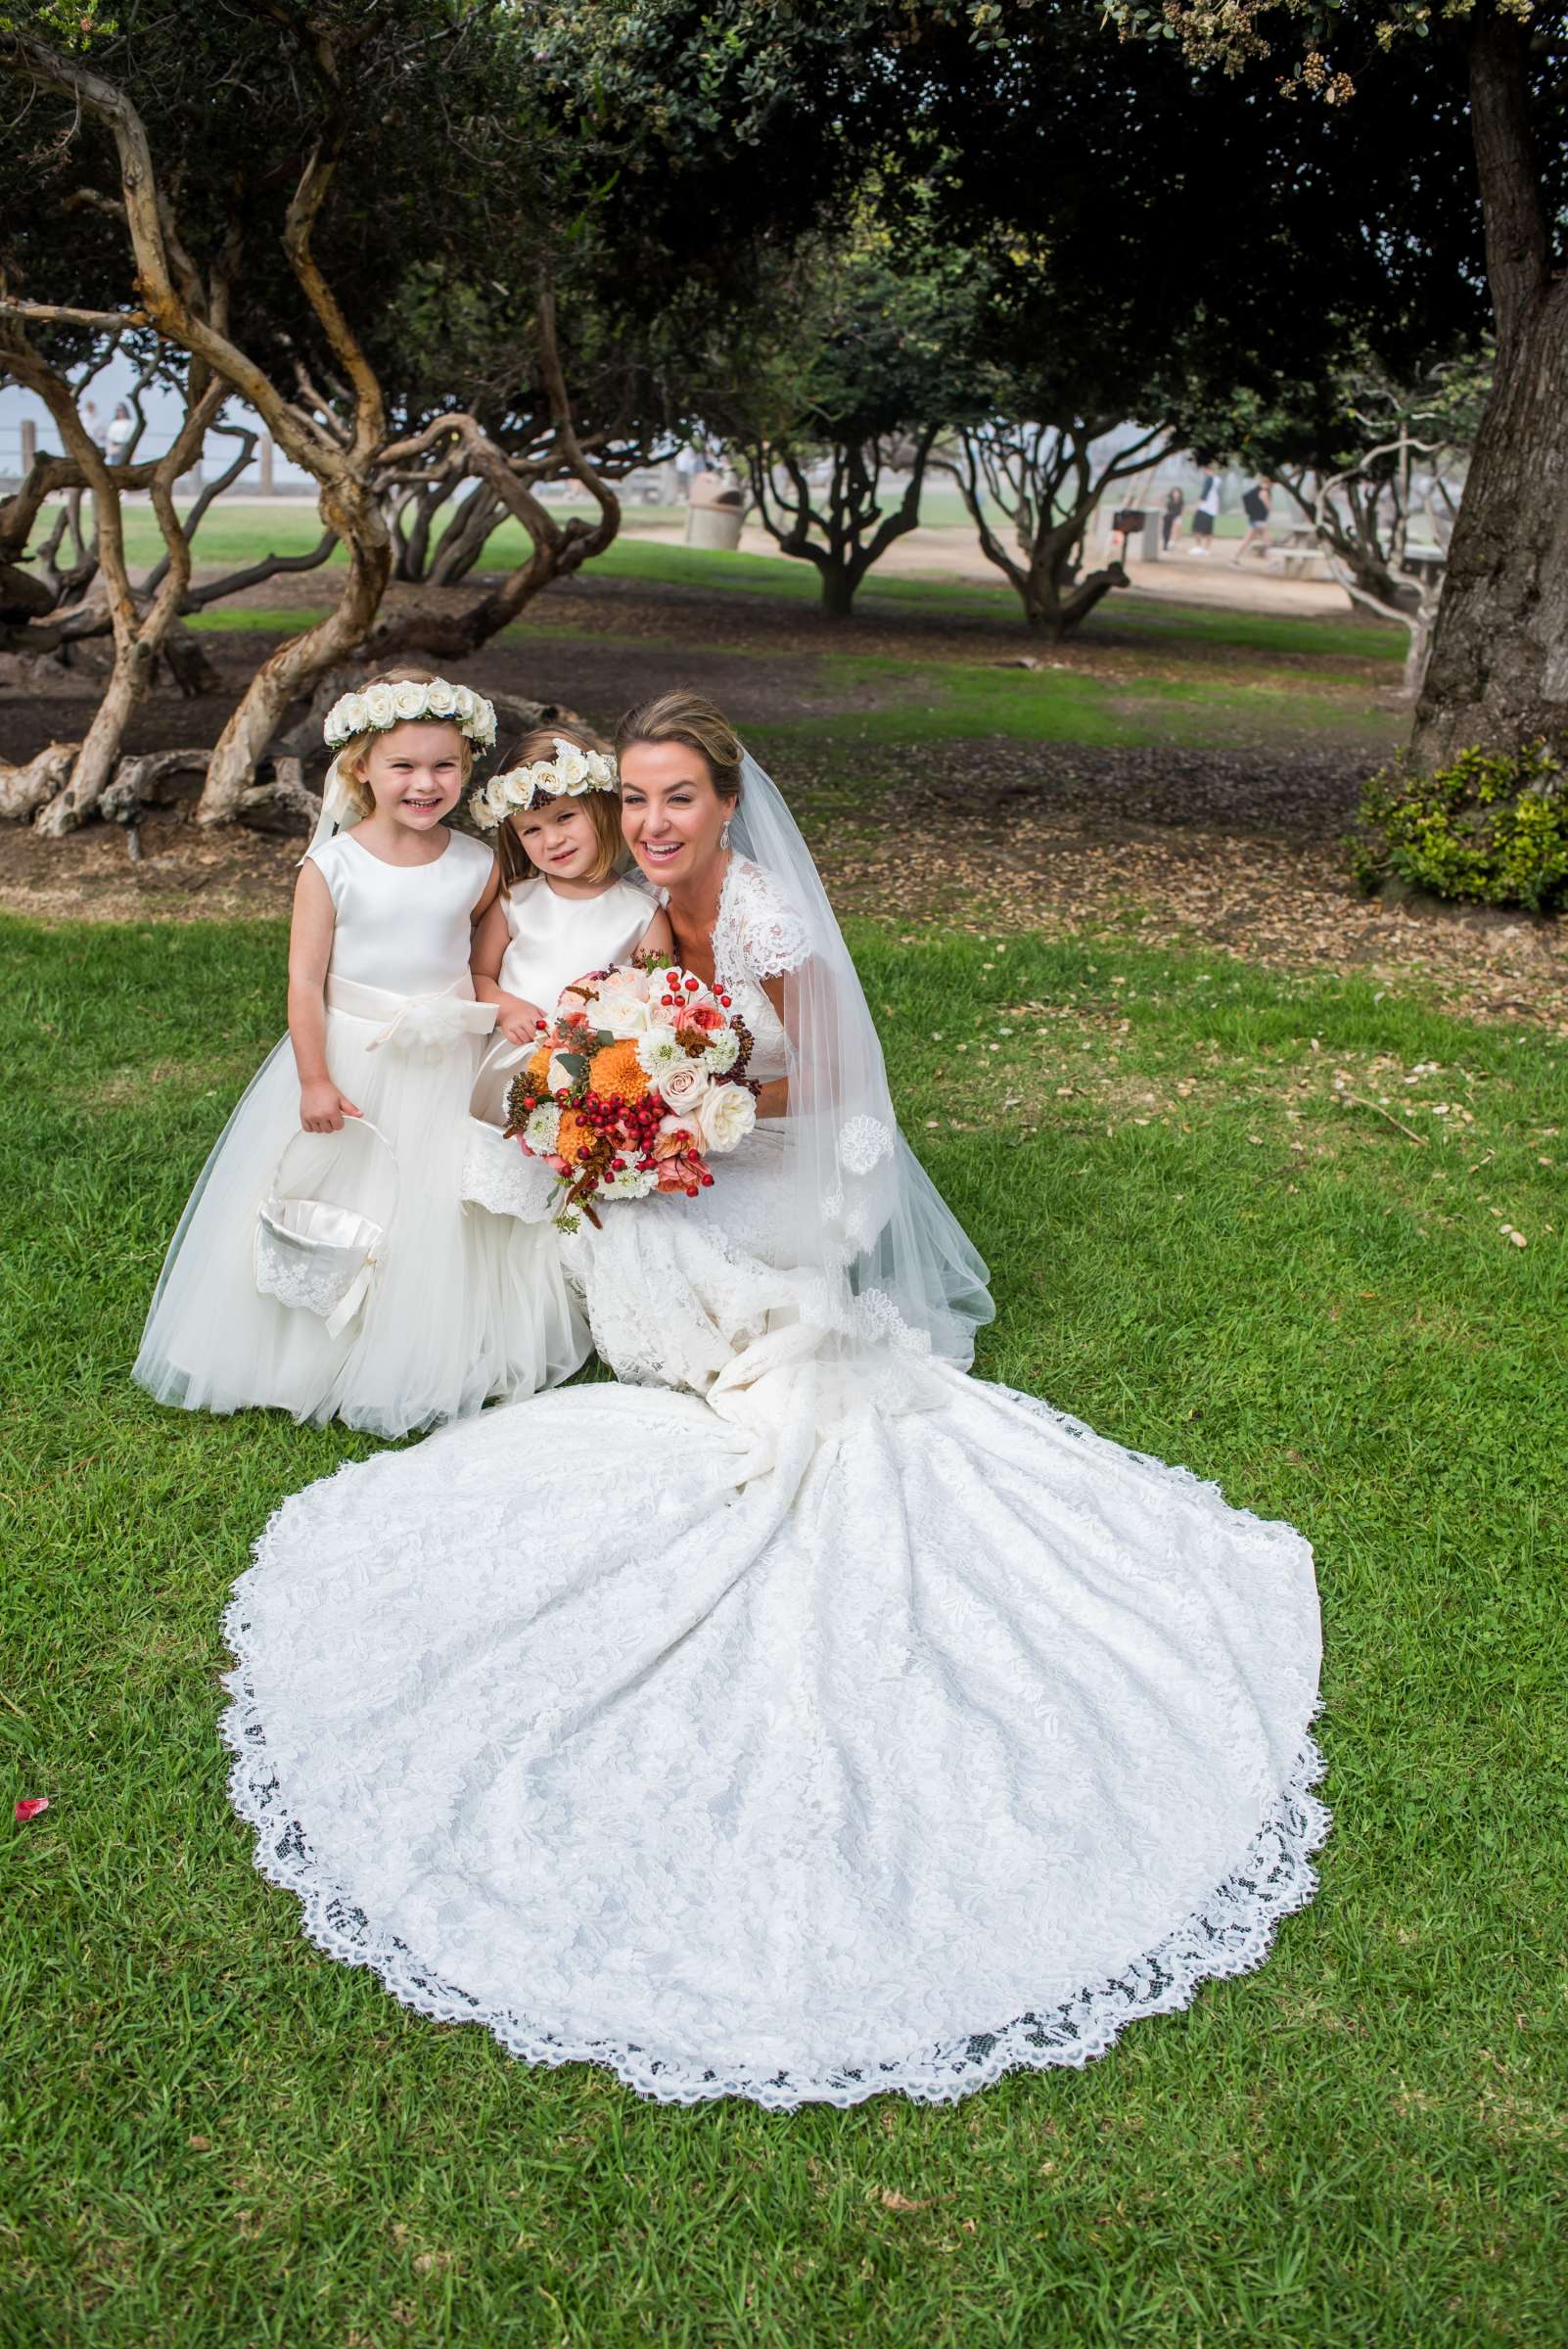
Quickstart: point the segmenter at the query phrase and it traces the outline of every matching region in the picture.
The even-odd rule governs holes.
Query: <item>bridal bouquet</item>
[[[708,1159],[733,1151],[756,1124],[756,1095],[744,1077],[754,1040],[727,994],[671,964],[629,966],[589,974],[562,991],[554,1019],[510,1087],[507,1128],[528,1155],[542,1159],[564,1183],[557,1222],[571,1230],[578,1208],[598,1226],[597,1203],[677,1191],[689,1197],[714,1181]]]

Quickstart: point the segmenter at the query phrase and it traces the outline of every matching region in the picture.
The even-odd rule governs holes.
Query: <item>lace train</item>
[[[417,1514],[388,1530],[378,1509],[354,1511],[351,1481],[398,1466],[392,1456],[340,1473],[285,1506],[265,1531],[225,1618],[225,1635],[236,1661],[222,1734],[234,1755],[230,1799],[255,1833],[255,1865],[265,1877],[300,1897],[307,1937],[344,1963],[371,1967],[399,2002],[437,2020],[481,2022],[516,2056],[547,2066],[582,2060],[606,2066],[639,2094],[680,2104],[736,2095],[777,2111],[817,2100],[845,2107],[890,2090],[926,2103],[956,2100],[1013,2070],[1084,2065],[1108,2050],[1130,2021],[1188,2005],[1203,1981],[1240,1974],[1264,1962],[1280,1921],[1309,1903],[1317,1884],[1312,1858],[1326,1836],[1330,1815],[1313,1791],[1324,1765],[1308,1727],[1315,1712],[1315,1607],[1310,1597],[1310,1552],[1290,1530],[1227,1508],[1218,1491],[1178,1468],[1120,1449],[1039,1401],[953,1376],[948,1406],[902,1415],[871,1438],[871,1458],[891,1441],[903,1445],[904,1474],[928,1451],[939,1454],[932,1489],[950,1479],[954,1459],[975,1458],[1005,1494],[1011,1460],[1053,1520],[1042,1538],[1059,1545],[1073,1533],[1081,1561],[1041,1598],[1045,1622],[1062,1607],[1055,1650],[1042,1649],[1032,1619],[1018,1619],[1018,1647],[984,1656],[1001,1618],[975,1616],[976,1585],[948,1525],[939,1554],[953,1556],[961,1599],[940,1627],[949,1643],[961,1623],[975,1635],[968,1668],[997,1667],[1001,1687],[1031,1653],[1045,1679],[1018,1687],[1007,1731],[1015,1753],[1049,1754],[1051,1792],[998,1778],[976,1787],[977,1839],[969,1853],[951,1831],[955,1813],[935,1811],[930,1819],[946,1828],[945,1848],[927,1851],[917,1788],[891,1843],[876,1806],[883,1790],[865,1778],[853,1711],[839,1716],[844,1751],[866,1817],[849,1813],[856,1849],[849,1870],[870,1901],[889,1854],[908,1865],[908,1901],[884,1911],[836,1911],[839,1820],[821,1851],[821,1880],[788,1905],[813,1916],[813,1932],[860,1928],[840,1981],[811,1992],[834,2036],[859,1997],[900,2014],[974,2015],[974,2028],[939,2031],[867,2054],[863,2029],[838,2061],[804,2013],[770,2015],[756,1984],[756,1945],[738,1944],[754,1970],[725,1965],[724,1936],[736,1931],[723,1895],[703,1880],[700,1898],[714,1902],[714,1952],[684,1922],[686,1842],[678,1808],[695,1766],[689,1753],[671,1748],[670,1825],[661,1840],[659,1807],[637,1823],[659,1848],[638,1854],[629,1819],[619,1855],[611,1849],[604,1819],[590,1811],[571,1824],[564,1797],[593,1782],[594,1750],[578,1764],[579,1778],[529,1778],[537,1807],[522,1842],[545,1847],[541,1864],[549,1879],[561,1874],[555,1913],[541,1924],[533,1915],[542,1878],[519,1873],[517,1848],[496,1839],[502,1793],[495,1753],[530,1743],[545,1716],[544,1739],[591,1745],[605,1720],[650,1685],[626,1642],[608,1680],[583,1668],[581,1704],[567,1673],[567,1694],[547,1693],[541,1715],[528,1714],[538,1693],[520,1690],[516,1720],[503,1719],[495,1692],[511,1681],[486,1681],[489,1727],[452,1764],[452,1775],[406,1813],[388,1789],[413,1753],[417,1772],[432,1774],[430,1736],[473,1711],[476,1669],[515,1676],[524,1648],[558,1635],[559,1617],[583,1590],[571,1575],[497,1613],[496,1592],[517,1594],[520,1585],[482,1573],[473,1591],[461,1578],[461,1541],[448,1513],[467,1506],[480,1524],[515,1438],[495,1412],[399,1458],[403,1475],[421,1455],[430,1461],[427,1507],[449,1532],[456,1582],[424,1595],[417,1554]],[[583,1446],[602,1454],[607,1443],[635,1459],[640,1418],[664,1412],[659,1441],[695,1444],[691,1522],[717,1527],[701,1423],[710,1416],[688,1399],[598,1387],[529,1404],[524,1426],[584,1418]],[[886,1647],[864,1661],[861,1708],[881,1744],[902,1745],[904,1759],[925,1756],[952,1693],[938,1686],[936,1701],[889,1660],[901,1644],[890,1595],[909,1582],[902,1550],[878,1601]],[[661,1618],[655,1681],[678,1678],[670,1659],[711,1634],[730,1604],[764,1609],[770,1561],[780,1589],[792,1589],[791,1559],[778,1566],[775,1537],[755,1524],[733,1553],[753,1561],[739,1583],[685,1589],[695,1632],[679,1617]],[[1082,1900],[1083,1886],[1103,1883],[1112,1908],[1127,1884],[1158,1877],[1155,1900],[1170,1902],[1141,1955],[1130,1962],[1084,1961],[1081,1986],[1074,1952],[1104,1948],[1104,1935]],[[638,2012],[604,1957],[605,1940],[623,1933],[634,1968],[661,1952],[648,1922],[665,1911],[680,1916],[673,1975],[663,1984],[656,1961]],[[323,1587],[321,1635],[333,1654],[324,1679],[301,1678],[285,1654],[280,1626],[296,1620],[300,1647],[311,1644],[303,1615]],[[757,1743],[784,1743],[787,1769],[809,1780],[816,1759],[800,1735],[810,1715],[786,1712],[772,1725],[759,1721]],[[1108,1571],[1119,1575],[1119,1615],[1138,1618],[1143,1645],[1106,1662]],[[699,2047],[691,2011],[716,1984],[732,2001],[727,2042],[717,2030]],[[405,1605],[428,1610],[428,1645],[412,1683],[403,1678],[412,1618],[398,1613]],[[1012,1935],[1004,1972],[1024,1993],[1001,2006],[986,1937]],[[766,1891],[766,1840],[746,1846],[740,1887]],[[360,1658],[344,1655],[336,1627],[362,1607],[368,1628]],[[317,1820],[352,1855],[353,1888],[311,1834]],[[334,1673],[364,1683],[337,1714],[322,1694]],[[720,1864],[749,1821],[742,1807],[705,1865]],[[1095,1668],[1103,1679],[1081,1722],[1073,1711],[1083,1681]],[[483,1643],[504,1659],[475,1666],[475,1628],[494,1623]],[[1166,1530],[1163,1555],[1135,1537],[1138,1525]],[[1102,1496],[1110,1547],[1099,1541],[1089,1495]],[[797,1485],[794,1507],[778,1497],[787,1526],[809,1508]],[[747,1515],[744,1486],[724,1516],[734,1526]],[[987,1525],[978,1489],[966,1505],[976,1530]],[[905,1942],[883,1942],[889,1915],[905,1927]],[[827,1473],[843,1480],[856,1456],[852,1448]],[[606,1612],[598,1593],[588,1593],[583,1623]],[[1035,1875],[1015,1883],[1012,1873],[1034,1850]],[[489,1950],[511,1934],[511,1945],[486,1975]],[[1183,1784],[1163,1790],[1162,1772],[1191,1772]],[[736,1669],[735,1627],[729,1618],[727,1667]],[[779,2060],[778,2049],[809,2049],[806,2059]],[[691,1712],[689,1690],[675,1689],[670,1704]],[[1192,1872],[1200,1856],[1212,1854],[1214,1874]],[[931,1557],[914,1533],[908,1558]],[[746,1652],[761,1669],[767,1662],[748,1637]],[[593,1846],[586,1860],[573,1837],[585,1834]],[[1251,1804],[1254,1828],[1233,1827]],[[802,1859],[798,1849],[783,1856],[783,1873]],[[1064,1719],[1040,1710],[1041,1691]],[[1166,1723],[1164,1750],[1149,1728]],[[1178,1902],[1172,1887],[1183,1881],[1192,1891]],[[989,1596],[998,1605],[1007,1587],[999,1582]],[[1108,1729],[1120,1704],[1123,1714],[1114,1739]],[[379,1571],[392,1577],[384,1592],[375,1584]],[[453,1900],[473,1914],[454,1920]],[[776,1797],[761,1816],[777,1819]],[[760,1575],[764,1593],[746,1597]],[[733,1451],[719,1479],[735,1473]],[[1208,1830],[1192,1814],[1207,1807]]]

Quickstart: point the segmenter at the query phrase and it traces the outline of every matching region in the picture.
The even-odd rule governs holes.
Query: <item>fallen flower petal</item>
[[[36,1797],[18,1800],[14,1808],[14,1819],[19,1823],[25,1823],[49,1809],[51,1801],[46,1797]]]

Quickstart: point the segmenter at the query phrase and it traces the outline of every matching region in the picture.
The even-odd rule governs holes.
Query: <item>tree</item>
[[[1282,483],[1310,518],[1336,578],[1358,605],[1408,630],[1405,684],[1412,699],[1420,690],[1445,583],[1446,561],[1471,446],[1490,385],[1492,353],[1485,347],[1422,368],[1412,382],[1397,382],[1386,369],[1364,356],[1347,364],[1334,379],[1330,397],[1291,413],[1288,408],[1246,418],[1241,444],[1251,465]]]
[[[849,232],[809,242],[783,270],[762,278],[752,303],[761,327],[751,336],[735,333],[723,365],[707,369],[700,395],[703,418],[738,451],[749,477],[759,518],[786,555],[809,561],[821,576],[823,610],[847,616],[864,576],[894,542],[918,525],[922,492],[936,443],[972,406],[975,290],[966,255],[954,247],[906,237],[898,249],[867,204]],[[895,472],[903,478],[896,494],[885,485]]]
[[[1443,765],[1466,746],[1509,752],[1538,736],[1568,733],[1568,278],[1562,244],[1568,166],[1568,24],[1561,10],[1527,0],[1110,0],[1124,33],[1177,38],[1191,57],[1239,71],[1259,58],[1280,56],[1286,91],[1320,95],[1341,112],[1371,100],[1381,111],[1401,79],[1438,80],[1458,73],[1467,93],[1497,354],[1492,393],[1481,421],[1448,560],[1446,583],[1412,735],[1411,757],[1419,766]]]
[[[274,1],[254,12],[212,15],[192,1],[159,9],[130,2],[109,25],[84,18],[77,43],[41,37],[53,9],[11,9],[0,26],[0,60],[45,110],[37,143],[71,189],[54,216],[115,224],[117,255],[106,263],[97,225],[91,255],[107,307],[33,298],[32,286],[63,244],[9,216],[2,318],[9,322],[11,371],[42,392],[48,362],[27,335],[144,334],[188,377],[205,428],[228,392],[238,393],[317,485],[325,532],[348,553],[335,610],[278,649],[256,672],[210,756],[199,817],[222,822],[254,803],[256,772],[287,710],[323,670],[359,649],[389,657],[415,644],[460,657],[509,622],[539,587],[610,542],[620,508],[578,436],[561,357],[554,292],[557,258],[572,275],[582,240],[560,226],[586,166],[540,133],[542,98],[515,11],[462,0]],[[389,484],[448,469],[453,449],[530,534],[531,554],[464,615],[417,613],[379,632],[373,626],[392,561],[385,504]],[[531,319],[532,369],[501,403],[502,441],[440,385],[438,415],[429,413],[433,388],[406,369],[397,296],[410,272],[441,262],[506,273],[503,297]],[[150,477],[170,561],[144,615],[119,584],[121,658],[134,689],[109,694],[47,822],[55,830],[86,815],[103,790],[153,644],[189,593],[189,549],[175,512]],[[100,545],[114,561],[114,483],[67,410],[58,368],[48,394],[73,472],[96,495]],[[552,516],[535,494],[542,479],[571,471],[598,502],[597,522]],[[489,141],[489,169],[475,172],[472,149]]]

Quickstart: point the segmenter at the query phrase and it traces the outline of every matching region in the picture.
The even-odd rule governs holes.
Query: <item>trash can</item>
[[[746,501],[743,491],[720,473],[707,472],[694,476],[690,482],[685,542],[694,547],[734,551],[739,545]]]

